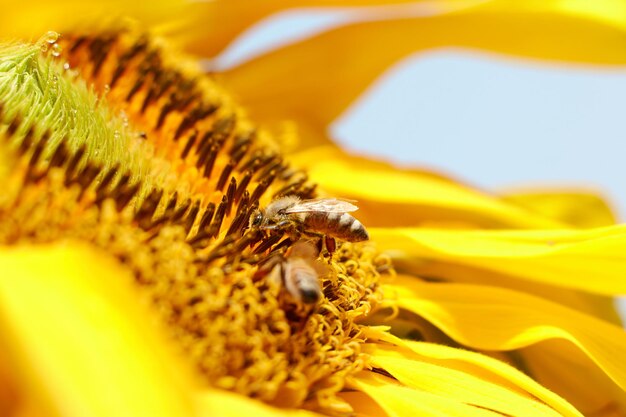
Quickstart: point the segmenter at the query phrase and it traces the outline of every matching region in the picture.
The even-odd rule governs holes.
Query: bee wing
[[[304,200],[285,210],[285,213],[317,212],[322,212],[343,213],[352,212],[358,210],[358,207],[349,201],[335,198],[320,198],[318,199]]]

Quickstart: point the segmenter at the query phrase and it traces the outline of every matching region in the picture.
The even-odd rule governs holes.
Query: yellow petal
[[[569,399],[585,416],[603,416],[622,415],[626,414],[626,393],[609,380],[601,370],[593,366],[589,366],[589,359],[581,356],[581,352],[569,342],[555,339],[526,347],[516,352],[523,362],[525,370],[540,383],[563,397]],[[586,381],[582,385],[580,381]]]
[[[574,190],[557,190],[543,189],[545,190],[522,191],[500,194],[504,200],[516,204],[541,215],[575,227],[587,228],[608,226],[616,223],[616,218],[612,210],[604,199],[596,193],[590,191]]]
[[[189,52],[200,56],[213,57],[219,53],[241,33],[256,22],[286,6],[284,1],[255,1],[254,6],[245,0],[216,0],[214,1],[191,2],[181,16],[184,20],[180,20],[180,24],[169,30],[167,34]]]
[[[244,396],[224,391],[212,390],[205,389],[195,395],[196,403],[199,411],[197,416],[206,417],[239,417],[243,416],[266,417],[322,417],[321,415],[310,411],[294,409],[284,410],[269,406]]]
[[[146,24],[155,24],[162,23],[180,12],[184,2],[180,0],[157,0],[149,2],[140,2],[117,0],[103,0],[97,2],[76,0],[35,0],[24,2],[3,2],[0,18],[0,39],[10,40],[18,38],[24,40],[36,40],[49,30],[60,32],[77,29],[93,29],[94,24],[101,28],[104,23],[113,24],[122,17],[127,17],[139,19]]]
[[[156,335],[144,309],[125,283],[132,280],[129,274],[105,255],[74,244],[53,246],[31,246],[0,250],[0,333],[0,343],[5,353],[3,357],[20,383],[21,393],[37,406],[65,416],[191,416],[193,411],[187,375],[182,375],[179,364]]]
[[[381,249],[398,251],[401,256],[418,259],[422,264],[429,264],[430,273],[436,273],[437,264],[454,264],[472,267],[534,281],[606,295],[626,294],[626,250],[626,226],[614,226],[605,228],[581,230],[491,231],[456,231],[421,229],[370,229],[370,234]],[[420,265],[416,263],[414,273],[420,274]],[[446,276],[435,275],[442,279]]]
[[[175,30],[170,31],[169,35],[178,40],[186,50],[199,56],[214,57],[248,28],[257,22],[273,14],[291,9],[309,7],[340,7],[344,8],[359,6],[385,5],[390,2],[382,0],[306,0],[302,1],[268,0],[256,0],[252,6],[248,0],[213,0],[215,1],[192,2],[184,12],[185,22]],[[397,0],[393,3],[411,2],[415,0]]]
[[[322,130],[339,115],[381,74],[392,64],[413,52],[447,46],[485,49],[502,53],[550,60],[619,65],[626,64],[626,49],[624,45],[626,22],[626,4],[619,0],[534,0],[530,1],[498,0],[483,2],[468,2],[479,5],[452,12],[402,19],[380,20],[360,22],[335,29],[298,43],[287,46],[254,59],[224,74],[226,83],[239,97],[257,119],[267,121],[288,118],[303,122]],[[453,2],[439,1],[434,6],[448,5]]]
[[[386,417],[391,416],[383,408],[365,393],[358,391],[345,391],[338,394],[343,399],[348,403],[353,404],[354,414],[355,417]]]
[[[505,363],[482,354],[437,344],[402,340],[388,333],[383,329],[370,327],[365,330],[364,334],[370,342],[380,341],[393,346],[409,348],[423,360],[442,365],[450,369],[454,369],[469,373],[510,388],[518,387],[521,391],[530,394],[564,415],[574,415],[578,412],[565,400],[542,386],[534,380],[520,371]],[[375,344],[377,349],[385,345]]]
[[[417,360],[425,361],[476,376],[508,388],[530,394],[564,415],[578,415],[577,409],[585,415],[601,415],[608,410],[619,410],[626,411],[626,394],[620,389],[576,347],[567,341],[554,339],[520,349],[514,352],[516,365],[532,376],[532,378],[507,364],[483,354],[437,344],[402,340],[388,333],[384,329],[368,327],[363,334],[371,343],[367,349],[390,349],[385,347],[391,345],[395,350],[403,347],[412,350],[417,356]],[[394,334],[397,332],[396,319],[392,321]],[[402,354],[406,357],[412,357],[403,350]],[[492,351],[488,354],[493,356],[496,352]],[[587,383],[581,384],[581,379]]]
[[[468,255],[476,263],[471,265],[467,263],[437,256],[433,257],[425,253],[422,248],[413,246],[406,252],[407,256],[400,257],[395,260],[396,269],[429,278],[464,283],[480,284],[503,287],[536,295],[547,298],[566,306],[616,324],[621,325],[621,319],[617,313],[614,301],[610,296],[590,293],[577,289],[563,288],[563,284],[572,287],[578,287],[572,284],[578,276],[580,282],[589,282],[588,278],[578,269],[573,273],[569,269],[559,276],[552,266],[548,271],[543,269],[521,268],[512,268],[505,270],[496,268],[488,270],[478,258]],[[390,250],[403,249],[402,245],[403,239],[397,237],[376,242],[385,246]],[[554,279],[565,278],[564,283],[556,283],[552,280],[536,281],[542,276],[551,272]],[[472,238],[470,234],[466,240],[468,247],[473,247],[481,240]],[[600,271],[608,272],[604,270],[605,263],[597,266]],[[615,273],[615,280],[620,283],[620,273]],[[461,237],[463,232],[453,232]],[[596,281],[591,281],[590,285],[596,285]],[[522,258],[531,263],[534,260]],[[455,253],[453,248],[448,254]],[[514,248],[508,252],[517,252]],[[506,256],[503,251],[500,255]],[[376,234],[376,230],[370,230]]]
[[[458,283],[477,284],[507,288],[535,295],[552,300],[560,304],[611,322],[620,326],[622,322],[615,308],[614,299],[610,296],[590,293],[583,290],[571,289],[513,276],[500,272],[487,270],[483,268],[445,262],[426,261],[418,258],[396,258],[393,263],[397,271],[409,274],[414,274],[434,280],[441,280]]]
[[[467,404],[495,411],[510,416],[560,416],[563,415],[529,395],[512,390],[472,374],[451,368],[445,365],[432,364],[409,357],[404,352],[389,348],[370,346],[366,351],[371,354],[371,362],[374,367],[383,369],[407,386]],[[581,417],[581,414],[573,411],[567,415]]]
[[[623,358],[626,353],[626,333],[622,328],[540,298],[505,289],[474,285],[448,284],[423,284],[413,277],[399,275],[393,285],[385,286],[386,295],[395,295],[398,306],[428,319],[454,339],[464,345],[483,350],[512,350],[550,339],[564,339],[574,344],[592,360],[622,389],[626,389],[626,370],[623,366]]]
[[[447,416],[452,417],[456,416],[461,417],[492,417],[501,416],[501,414],[462,403],[450,398],[437,396],[430,393],[400,385],[390,378],[370,372],[362,372],[353,379],[350,385],[365,393],[382,407],[389,417],[414,416],[426,417],[431,416],[436,417]]]
[[[421,224],[451,224],[468,226],[520,228],[547,228],[561,226],[557,222],[538,216],[534,216],[526,210],[503,202],[497,198],[454,182],[449,179],[428,173],[400,170],[385,164],[363,158],[349,156],[332,145],[313,149],[299,153],[291,158],[295,165],[306,168],[311,178],[316,182],[330,195],[356,199],[360,209],[356,214],[361,222],[371,227],[380,226],[415,226]]]

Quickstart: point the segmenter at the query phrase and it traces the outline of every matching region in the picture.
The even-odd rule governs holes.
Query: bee
[[[257,211],[250,217],[250,227],[268,231],[275,230],[283,230],[295,241],[303,235],[313,237],[320,237],[324,236],[332,238],[332,250],[328,252],[334,252],[334,238],[352,242],[364,241],[369,239],[369,234],[363,225],[354,217],[348,213],[355,211],[359,208],[351,202],[334,198],[322,198],[306,200],[301,200],[295,196],[287,196],[276,199],[263,209]],[[329,242],[327,238],[327,247]]]
[[[322,293],[319,281],[319,277],[323,275],[328,271],[328,267],[318,260],[318,252],[314,244],[309,241],[300,241],[294,244],[290,252],[287,256],[279,255],[274,256],[259,268],[259,275],[267,275],[269,279],[282,284],[289,294],[297,301],[306,304],[316,304],[322,297]]]

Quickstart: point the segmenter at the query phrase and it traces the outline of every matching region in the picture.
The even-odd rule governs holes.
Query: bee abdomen
[[[322,293],[320,287],[318,275],[314,268],[301,259],[290,260],[285,266],[284,277],[285,286],[292,296],[306,304],[312,304],[317,302],[322,297]]]
[[[354,242],[364,241],[369,239],[369,234],[363,225],[354,217],[347,213],[310,213],[305,220],[306,227],[312,230],[326,234],[339,239]]]

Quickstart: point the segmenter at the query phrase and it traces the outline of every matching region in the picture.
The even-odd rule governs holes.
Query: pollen
[[[289,165],[272,135],[254,126],[213,79],[145,35],[128,28],[100,34],[64,34],[43,47],[16,44],[0,51],[0,157],[3,161],[0,177],[6,191],[0,196],[0,244],[45,243],[73,239],[84,241],[113,255],[132,272],[138,292],[150,304],[163,328],[207,385],[234,391],[283,407],[304,407],[332,413],[343,410],[336,395],[344,386],[346,379],[368,366],[368,356],[359,349],[365,338],[360,324],[382,301],[379,279],[394,272],[387,256],[378,253],[370,243],[340,243],[328,264],[328,272],[319,277],[323,298],[315,305],[305,305],[292,298],[281,284],[258,271],[270,257],[287,254],[293,241],[277,232],[268,236],[248,227],[251,214],[278,197],[290,195],[305,199],[318,196],[316,188],[303,171]]]

